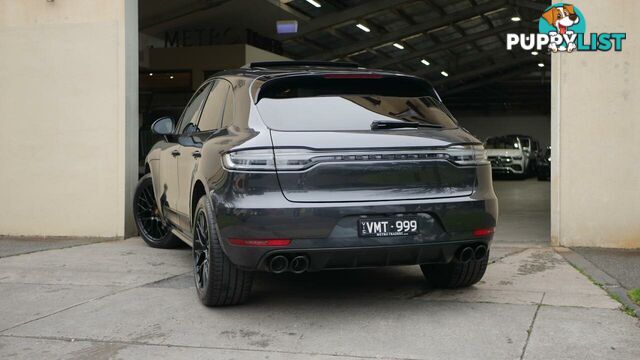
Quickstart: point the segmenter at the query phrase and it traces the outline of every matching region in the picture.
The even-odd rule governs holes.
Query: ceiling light
[[[516,22],[520,22],[522,20],[520,16],[513,16],[511,19],[511,21]]]
[[[152,73],[147,74],[150,76],[151,76],[155,75]]]
[[[537,65],[541,68],[544,68],[545,66],[545,64],[544,63],[540,63]]]
[[[444,77],[448,77],[450,75],[445,71],[441,71],[441,73]]]
[[[276,22],[276,27],[278,35],[279,34],[293,34],[298,32],[298,21],[294,20],[280,20]]]
[[[404,48],[404,46],[402,44],[398,43],[394,43],[393,46],[401,50],[405,49]]]
[[[169,78],[171,79],[174,79],[174,76],[172,75],[171,74]]]
[[[307,2],[317,8],[320,8],[321,6],[321,4],[314,0],[306,0]]]
[[[538,51],[534,51],[531,53],[533,56],[537,56],[539,54]]]
[[[426,66],[429,66],[430,64],[430,62],[425,59],[422,59],[421,62],[423,64]]]
[[[368,33],[368,32],[372,31],[368,27],[360,23],[359,22],[356,26],[363,31]]]

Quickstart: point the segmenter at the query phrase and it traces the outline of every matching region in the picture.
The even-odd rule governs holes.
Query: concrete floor
[[[501,226],[486,276],[477,286],[465,290],[445,291],[428,288],[417,266],[356,271],[339,271],[281,276],[257,274],[252,300],[244,306],[214,309],[204,307],[198,302],[193,285],[190,249],[162,250],[149,248],[138,238],[29,253],[0,258],[0,359],[62,358],[75,359],[145,359],[168,358],[210,359],[348,359],[378,358],[389,359],[640,359],[640,321],[619,311],[619,305],[572,267],[542,241],[542,235],[518,235],[518,231],[537,231],[539,224],[528,223],[544,217],[540,208],[506,204],[508,197],[536,199],[530,192],[546,184],[527,181],[498,183],[497,188],[503,201]],[[515,214],[505,214],[505,208],[514,210]]]
[[[499,199],[499,221],[495,236],[496,243],[503,244],[536,244],[547,246],[550,241],[550,182],[533,179],[526,180],[494,180],[494,188]]]

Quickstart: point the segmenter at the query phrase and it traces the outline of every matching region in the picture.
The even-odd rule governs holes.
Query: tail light
[[[485,237],[490,235],[494,233],[496,229],[492,228],[487,228],[485,229],[477,229],[473,231],[473,236],[476,237]]]
[[[238,246],[259,247],[280,247],[289,246],[292,240],[288,239],[243,239],[231,238],[228,240],[230,244]]]
[[[480,165],[489,164],[489,163],[486,151],[483,146],[479,145],[456,145],[448,148],[447,152],[450,156],[450,161],[451,161],[459,165],[467,166],[470,165]]]
[[[235,151],[224,154],[222,161],[226,169],[238,171],[294,171],[305,170],[320,163],[356,162],[407,161],[421,161],[444,160],[460,166],[472,166],[489,164],[486,152],[482,146],[476,145],[457,145],[442,148],[419,150],[378,150],[374,149],[366,151],[353,150],[337,151],[318,151],[301,148],[256,149]]]

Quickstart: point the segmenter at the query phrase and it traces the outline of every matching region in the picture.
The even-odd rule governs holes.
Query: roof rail
[[[318,61],[266,61],[264,62],[253,62],[248,66],[251,68],[263,68],[286,67],[301,67],[305,66],[310,67],[321,67],[344,68],[357,68],[360,66],[358,64],[351,62],[340,62]]]

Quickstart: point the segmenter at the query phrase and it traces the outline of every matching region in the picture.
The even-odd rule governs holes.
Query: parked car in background
[[[353,64],[302,62],[253,63],[246,68],[222,72],[204,82],[191,99],[178,122],[166,117],[156,121],[151,129],[163,138],[151,149],[145,162],[145,174],[140,180],[134,198],[134,213],[140,236],[152,247],[173,248],[182,240],[192,247],[195,288],[201,302],[208,306],[241,304],[250,296],[254,271],[301,273],[329,269],[364,268],[397,265],[420,265],[424,276],[435,286],[451,288],[466,287],[479,282],[485,272],[499,209],[491,180],[491,169],[481,142],[459,127],[431,85],[420,78],[395,72],[363,69]]]
[[[544,152],[540,152],[540,156],[538,157],[537,168],[537,178],[541,181],[550,180],[551,170],[550,171],[551,161],[551,147],[547,147]]]
[[[534,176],[537,171],[537,164],[541,151],[540,145],[538,140],[530,136],[524,135],[513,135],[520,139],[521,144],[524,154],[528,159],[526,167],[526,176]]]
[[[524,176],[527,168],[529,159],[524,152],[519,138],[515,136],[510,135],[490,138],[485,142],[485,148],[487,152],[488,160],[491,162],[492,172],[499,175],[513,175]]]
[[[513,175],[524,178],[534,175],[536,171],[536,165],[539,152],[539,142],[535,139],[529,136],[521,135],[506,135],[487,139],[485,146],[488,158],[492,166],[492,171],[494,174]]]

